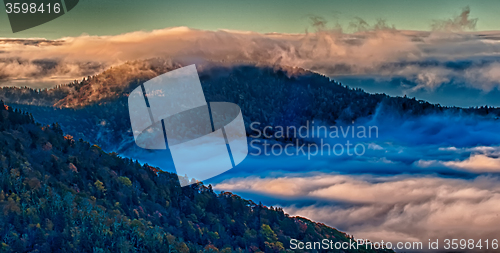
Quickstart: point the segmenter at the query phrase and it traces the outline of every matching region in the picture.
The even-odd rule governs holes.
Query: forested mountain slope
[[[307,241],[319,241],[326,238],[335,241],[349,241],[349,236],[334,229],[299,217],[290,217],[279,208],[266,207],[227,192],[216,194],[211,187],[198,184],[181,188],[176,175],[120,157],[115,153],[105,153],[100,147],[64,134],[60,125],[42,125],[35,122],[31,114],[12,109],[1,102],[0,107],[0,251],[5,252],[245,252],[283,252],[289,245],[290,238]]]

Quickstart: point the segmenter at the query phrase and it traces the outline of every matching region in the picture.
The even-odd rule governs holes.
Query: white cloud
[[[301,177],[261,178],[241,178],[227,180],[215,186],[218,190],[251,192],[276,196],[286,196],[291,204],[285,206],[285,212],[310,218],[344,230],[358,238],[367,238],[373,240],[396,241],[421,241],[426,242],[430,239],[456,238],[461,239],[493,239],[499,234],[497,224],[500,224],[500,182],[498,178],[481,176],[473,180],[438,178],[439,177],[387,177],[347,176],[326,174],[313,176],[305,174]],[[296,203],[300,199],[316,200],[317,204],[303,206]]]
[[[489,157],[485,155],[476,154],[463,161],[454,161],[442,162],[445,166],[462,169],[470,171],[479,172],[500,172],[500,159],[496,158]]]
[[[337,75],[376,75],[388,78],[402,76],[418,84],[414,89],[434,89],[451,80],[462,81],[473,87],[489,90],[499,86],[498,77],[499,63],[490,57],[500,57],[499,33],[485,32],[460,32],[462,33],[405,31],[389,28],[383,24],[377,24],[373,26],[367,26],[352,34],[344,33],[338,28],[329,29],[324,26],[318,26],[318,31],[301,34],[264,34],[223,30],[213,31],[196,30],[184,27],[162,29],[149,32],[141,31],[113,36],[84,36],[63,38],[56,43],[20,43],[8,42],[0,43],[1,58],[0,62],[4,62],[2,77],[11,79],[60,75],[78,77],[92,73],[96,73],[109,66],[133,60],[160,57],[174,58],[189,62],[204,60],[231,62],[256,62],[301,67],[332,76]],[[427,61],[442,62],[472,60],[472,65],[463,70],[450,68],[442,64],[428,64]],[[34,64],[38,60],[49,60],[57,63],[57,68],[48,69],[39,64]]]
[[[478,173],[500,172],[500,147],[496,146],[476,146],[478,147],[462,148],[459,149],[455,147],[442,147],[437,150],[442,151],[449,151],[461,154],[467,154],[470,156],[468,158],[461,160],[458,159],[450,161],[434,160],[426,160],[422,159],[415,162],[416,166],[424,168],[436,166],[443,166],[455,169]]]

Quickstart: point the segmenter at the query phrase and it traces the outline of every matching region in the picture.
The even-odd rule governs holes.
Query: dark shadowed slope
[[[0,162],[1,166],[0,183],[0,248],[2,252],[202,252],[282,252],[288,247],[291,238],[307,241],[319,241],[324,238],[340,242],[349,241],[349,236],[334,229],[302,218],[290,217],[278,208],[266,207],[244,199],[228,192],[214,193],[211,187],[198,184],[180,188],[176,175],[159,171],[155,168],[140,164],[129,159],[120,158],[116,153],[106,153],[99,147],[63,134],[60,125],[43,126],[34,122],[31,114],[24,113],[0,103]],[[356,252],[370,252],[365,249]]]

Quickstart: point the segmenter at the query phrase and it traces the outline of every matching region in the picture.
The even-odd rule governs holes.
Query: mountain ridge
[[[131,61],[117,66],[112,67],[97,75],[85,77],[80,81],[75,80],[71,83],[59,85],[55,87],[47,89],[34,89],[27,87],[0,87],[0,99],[8,103],[29,105],[48,106],[63,108],[80,108],[91,105],[110,102],[128,94],[134,88],[148,80],[162,74],[187,65],[189,64],[178,61],[176,62],[169,59],[159,58],[152,58],[154,59]],[[271,65],[264,63],[240,62],[220,62],[204,61],[196,64],[203,84],[203,77],[212,78],[213,79],[212,75],[216,76],[223,75],[231,75],[231,72],[243,68],[254,68],[264,72],[271,70],[278,76],[283,74],[290,78],[312,77],[317,80],[322,78],[327,79],[332,83],[348,89],[351,92],[362,92],[371,96],[381,96],[384,98],[394,99],[403,98],[406,102],[415,101],[421,104],[426,104],[445,109],[462,110],[471,110],[475,109],[474,107],[464,108],[451,106],[442,106],[438,104],[432,104],[422,100],[416,100],[415,98],[399,97],[392,97],[381,93],[370,94],[365,92],[361,89],[351,89],[319,73],[310,71],[297,67],[292,67],[277,65]],[[493,110],[498,108],[489,107]]]
[[[381,114],[388,114],[400,117],[410,117],[438,113],[477,115],[496,119],[500,113],[500,109],[488,107],[470,108],[446,107],[407,97],[393,97],[383,94],[369,94],[360,89],[352,89],[327,77],[299,68],[242,63],[238,64],[220,62],[196,63],[207,102],[231,102],[239,105],[242,111],[247,133],[252,133],[251,122],[260,122],[260,128],[267,126],[292,126],[299,127],[311,121],[332,125],[342,122],[349,124],[360,119],[374,117]],[[135,88],[149,79],[166,72],[187,65],[159,58],[142,61],[130,62],[108,70],[99,75],[51,89],[42,90],[6,87],[0,89],[0,99],[24,110],[30,111],[38,121],[47,124],[58,122],[62,125],[64,131],[74,136],[100,145],[104,150],[122,153],[135,147],[133,136],[130,130],[130,120],[128,110],[128,93]]]

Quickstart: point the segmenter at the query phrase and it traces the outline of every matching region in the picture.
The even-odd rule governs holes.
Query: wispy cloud
[[[470,9],[467,5],[462,11],[459,15],[453,18],[441,20],[435,20],[431,26],[433,30],[440,31],[444,31],[459,32],[466,31],[475,30],[478,19],[476,18],[470,18]]]

